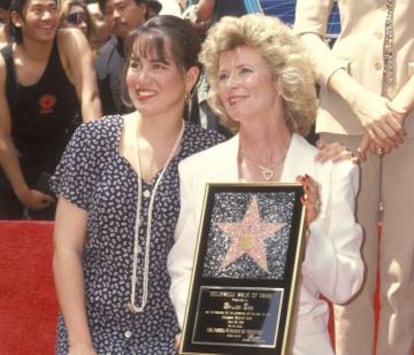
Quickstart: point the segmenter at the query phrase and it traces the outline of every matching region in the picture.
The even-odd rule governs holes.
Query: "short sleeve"
[[[77,128],[65,150],[54,174],[49,181],[51,190],[58,196],[62,196],[72,203],[83,209],[87,210],[89,203],[97,177],[98,171],[98,160],[97,158],[99,150],[97,146],[98,140],[96,136],[96,132],[97,127],[93,122],[89,122],[81,125]]]

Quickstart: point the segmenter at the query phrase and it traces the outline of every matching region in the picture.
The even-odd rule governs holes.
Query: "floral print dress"
[[[138,176],[128,161],[118,153],[124,117],[118,115],[106,117],[102,120],[81,125],[74,134],[51,180],[51,186],[55,193],[88,212],[87,234],[83,257],[88,318],[94,346],[98,354],[137,355],[175,354],[174,339],[179,330],[174,309],[169,298],[170,281],[166,266],[168,254],[174,242],[174,233],[180,208],[178,164],[183,158],[221,142],[224,138],[217,133],[186,123],[178,154],[170,162],[157,189],[154,202],[151,231],[149,269],[148,300],[143,313],[132,313],[127,307],[131,293],[131,280],[133,263],[134,231],[137,203]],[[157,176],[147,183],[142,180],[141,213],[141,223],[139,233],[137,280],[135,304],[141,304],[148,207]],[[62,315],[59,315],[56,354],[67,354],[68,348],[66,331]]]

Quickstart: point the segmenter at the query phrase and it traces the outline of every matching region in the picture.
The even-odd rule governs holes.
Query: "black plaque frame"
[[[252,354],[259,355],[276,354],[287,355],[296,291],[296,286],[303,254],[305,210],[300,200],[304,193],[301,184],[261,183],[213,183],[206,186],[202,219],[200,226],[191,284],[180,350],[180,354]],[[241,256],[234,257],[230,263],[218,265],[216,257],[222,250],[224,260],[229,253],[230,245],[235,242],[219,227],[222,223],[236,224],[245,218],[247,210],[254,205],[253,199],[256,207],[254,216],[264,223],[282,223],[283,226],[264,241],[260,250],[265,251],[265,262],[252,252],[243,252]],[[274,253],[275,247],[268,243],[268,238],[280,244]],[[271,264],[267,257],[270,253],[277,261]],[[226,240],[227,249],[217,241]],[[239,238],[238,245],[242,245]]]

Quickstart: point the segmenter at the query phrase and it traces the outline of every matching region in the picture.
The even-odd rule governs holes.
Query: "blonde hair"
[[[200,60],[204,67],[207,80],[210,86],[209,102],[215,112],[219,115],[226,125],[234,130],[238,128],[238,124],[227,115],[218,94],[218,77],[220,57],[222,53],[242,46],[246,46],[255,50],[263,57],[268,66],[274,80],[279,79],[281,84],[281,95],[286,123],[291,131],[304,135],[308,134],[316,116],[317,105],[315,83],[315,75],[300,40],[288,26],[284,25],[278,18],[257,14],[251,14],[240,17],[224,17],[211,27],[203,44]]]

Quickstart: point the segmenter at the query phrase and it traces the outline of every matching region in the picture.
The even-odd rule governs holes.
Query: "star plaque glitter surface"
[[[192,354],[259,355],[287,355],[289,350],[289,334],[292,316],[294,312],[296,286],[303,256],[305,210],[300,198],[304,193],[302,186],[297,183],[207,183],[193,270],[191,287],[180,351],[182,355]]]
[[[295,196],[293,192],[242,193],[234,192],[224,192],[215,194],[211,219],[206,253],[203,266],[203,277],[249,279],[274,279],[279,280],[283,279],[293,211]]]

